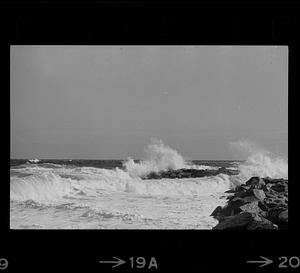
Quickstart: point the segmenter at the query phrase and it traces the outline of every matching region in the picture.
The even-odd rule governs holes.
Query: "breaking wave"
[[[61,169],[63,170],[54,169],[50,171],[39,173],[36,169],[34,174],[21,177],[15,176],[11,177],[11,185],[10,196],[12,200],[21,201],[31,200],[48,204],[65,201],[69,198],[92,197],[100,198],[102,193],[129,193],[141,195],[149,195],[153,196],[157,195],[172,196],[198,196],[212,194],[218,192],[223,192],[230,188],[231,183],[229,175],[221,174],[216,176],[197,178],[175,179],[155,179],[143,180],[139,177],[133,178],[126,172],[117,168],[113,170],[93,168],[94,167],[84,167],[73,169]]]
[[[140,177],[145,176],[152,172],[156,173],[169,170],[175,170],[184,168],[191,169],[197,169],[201,170],[210,169],[218,169],[218,167],[207,166],[203,165],[194,165],[189,163],[175,150],[171,148],[166,145],[160,140],[152,140],[152,141],[145,150],[146,154],[146,158],[137,163],[130,157],[124,164],[125,170],[133,177]]]
[[[152,140],[152,143],[147,146],[146,151],[146,159],[145,159],[138,163],[135,163],[133,159],[129,158],[124,164],[126,170],[131,176],[136,177],[140,177],[148,174],[152,172],[158,172],[165,171],[170,169],[172,170],[184,168],[186,165],[184,158],[175,150],[163,144],[162,140]]]
[[[59,199],[68,194],[72,193],[72,187],[70,182],[66,180],[62,180],[59,176],[53,173],[49,172],[48,173],[36,174],[24,177],[11,177],[10,198],[14,200],[20,201],[33,200],[39,202],[51,202]]]
[[[236,149],[243,154],[247,156],[247,159],[243,162],[237,165],[239,172],[239,179],[242,181],[246,181],[253,176],[268,177],[276,179],[277,178],[283,178],[288,179],[288,162],[287,158],[278,156],[269,151],[268,151],[249,141],[243,140],[238,141],[230,143],[232,148]]]

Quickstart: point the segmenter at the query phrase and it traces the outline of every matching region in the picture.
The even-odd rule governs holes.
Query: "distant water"
[[[224,193],[230,186],[230,181],[228,175],[220,175],[213,177],[182,179],[143,180],[138,177],[132,177],[126,169],[122,160],[41,160],[36,163],[31,163],[27,160],[11,160],[11,207],[10,211],[11,219],[10,226],[14,229],[151,229],[209,229],[217,223],[210,215],[216,205],[225,205]],[[236,168],[237,162],[232,161],[193,161],[189,163],[196,168]],[[139,160],[134,162],[139,165]]]

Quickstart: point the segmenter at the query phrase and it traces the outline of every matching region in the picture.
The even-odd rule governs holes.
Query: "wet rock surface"
[[[192,178],[208,176],[214,176],[220,174],[234,175],[238,174],[238,170],[227,169],[223,167],[220,168],[216,170],[212,169],[199,170],[195,169],[184,169],[170,170],[164,171],[157,173],[153,172],[141,178],[144,179],[157,179],[168,178],[172,179],[177,178]]]
[[[288,180],[284,179],[275,179],[267,178],[253,177],[246,182],[246,183],[226,192],[232,194],[228,199],[227,204],[223,207],[219,206],[210,214],[220,222],[212,229],[220,230],[227,229],[243,229],[247,230],[268,229],[288,229]]]

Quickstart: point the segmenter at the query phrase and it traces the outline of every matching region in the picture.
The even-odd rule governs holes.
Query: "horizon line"
[[[43,160],[104,160],[110,161],[114,160],[125,161],[129,159],[104,159],[86,158],[49,158],[10,158],[10,160],[32,160],[37,159],[42,161]],[[247,159],[187,159],[184,161],[191,161],[189,160],[198,161],[244,161]],[[142,159],[138,159],[132,158],[130,159],[137,160],[144,160]]]

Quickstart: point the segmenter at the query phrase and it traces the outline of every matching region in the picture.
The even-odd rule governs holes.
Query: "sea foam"
[[[203,165],[194,165],[187,162],[184,157],[175,150],[168,146],[163,143],[162,140],[153,139],[145,150],[147,156],[137,164],[132,158],[128,158],[128,159],[124,164],[125,170],[133,177],[140,177],[145,176],[152,172],[158,173],[163,171],[172,170],[182,169],[182,168],[203,170],[208,169],[218,169],[218,167],[207,166]]]
[[[245,182],[250,178],[254,176],[275,178],[281,178],[288,179],[288,162],[287,158],[277,155],[265,149],[250,141],[246,140],[241,140],[230,143],[231,147],[236,150],[247,156],[246,160],[238,165],[239,175],[240,180]]]

